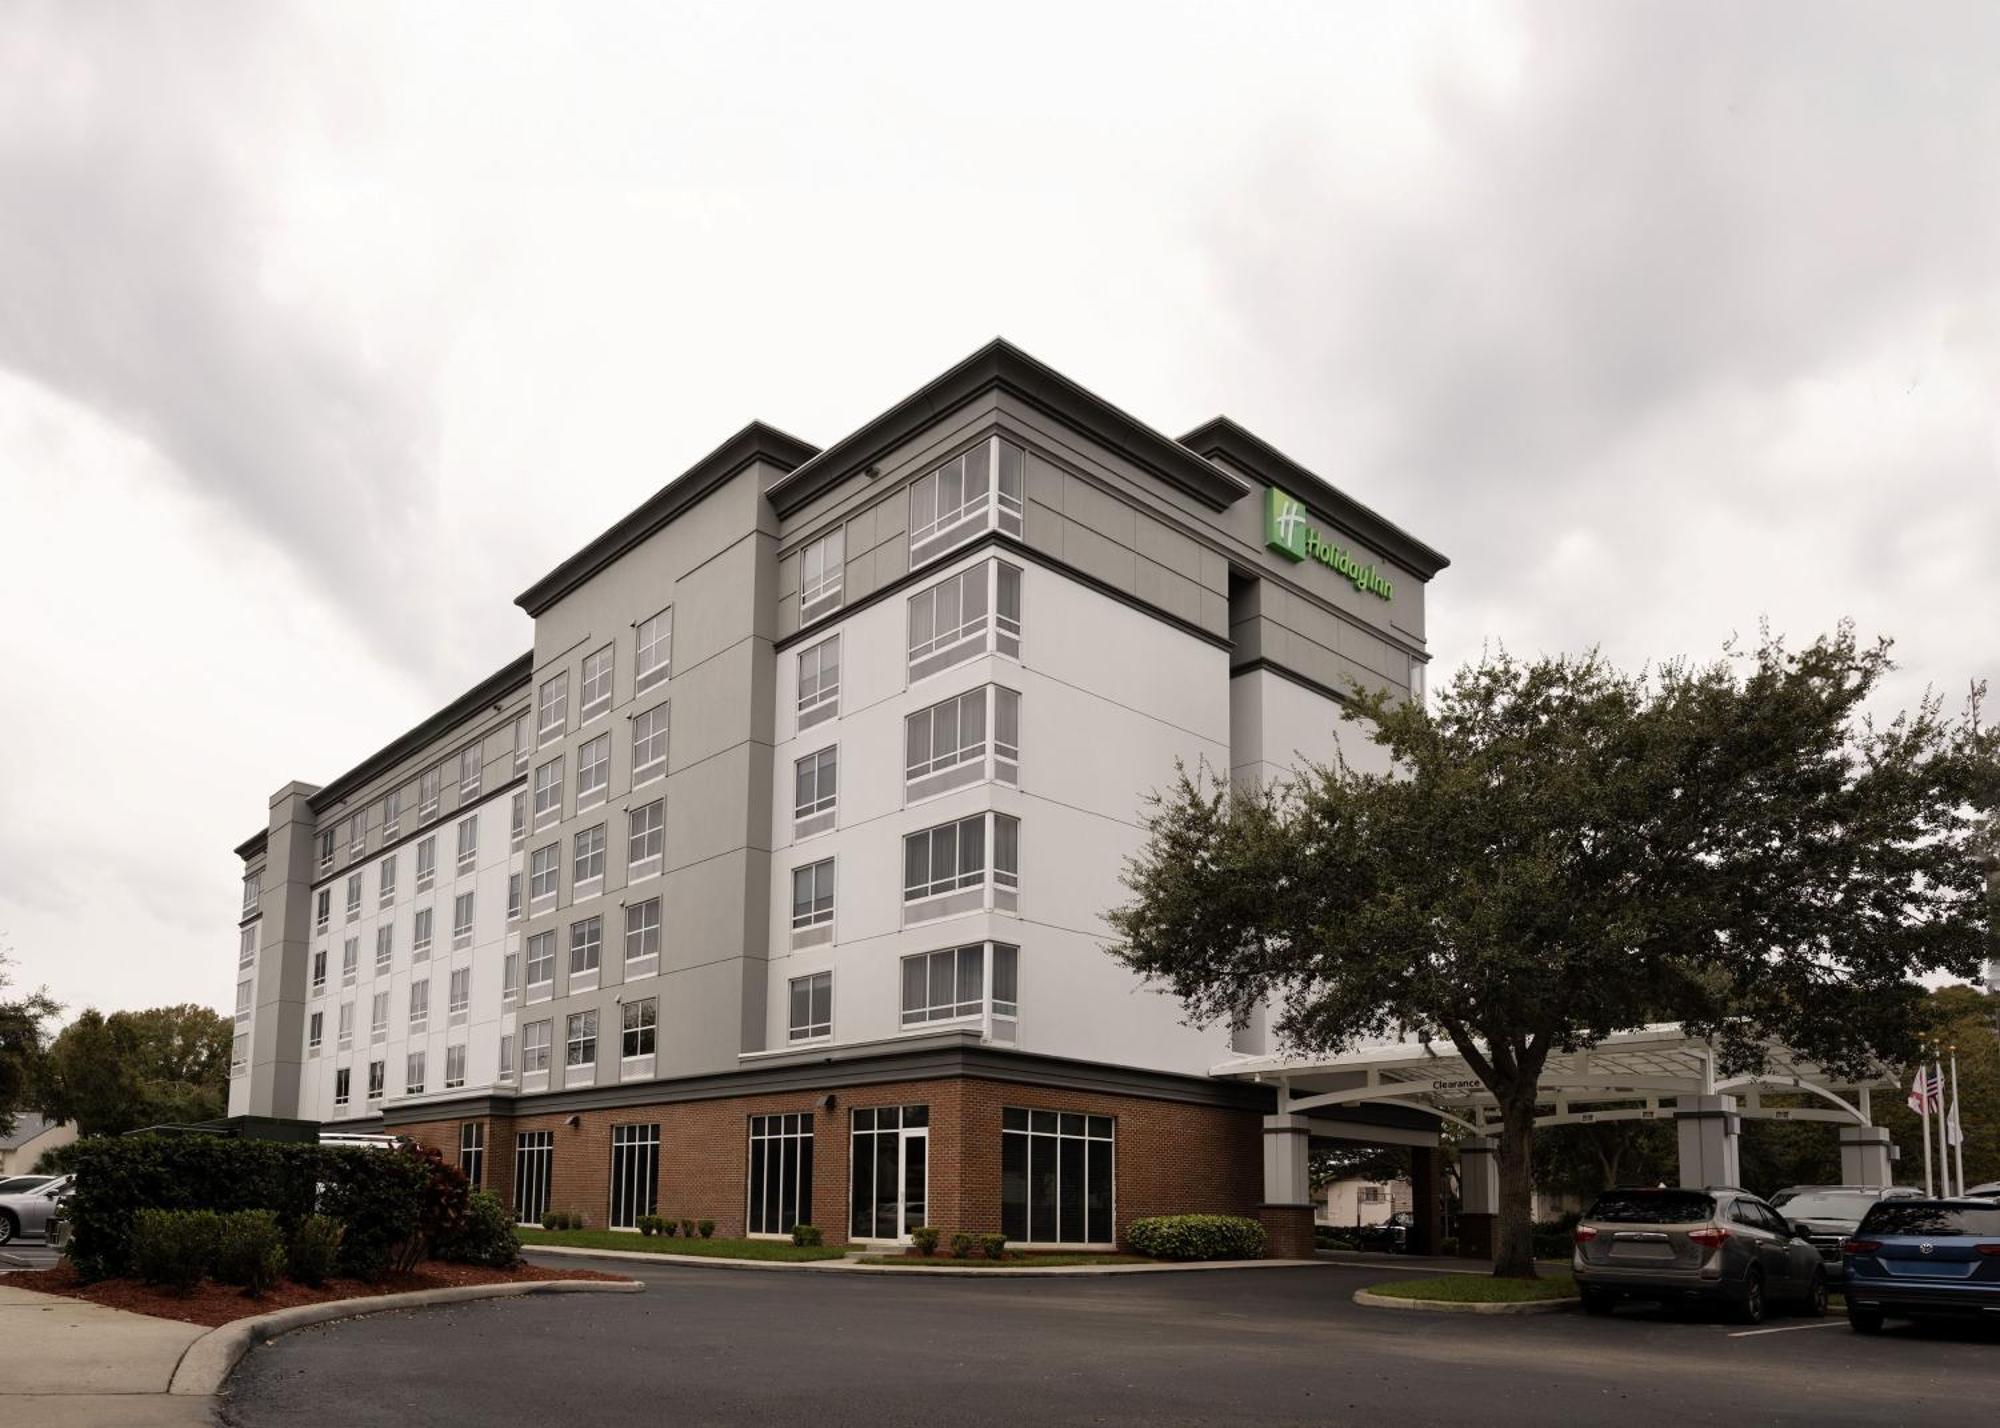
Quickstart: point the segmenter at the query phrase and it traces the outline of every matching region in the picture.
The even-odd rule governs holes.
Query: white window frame
[[[254,988],[252,979],[245,979],[237,983],[234,1020],[242,1024],[250,1019],[254,1010]]]
[[[327,949],[322,947],[314,951],[312,960],[311,993],[315,996],[324,994],[327,981]]]
[[[340,1067],[336,1069],[333,1098],[333,1105],[337,1108],[349,1105],[351,1098],[351,1067]]]
[[[529,712],[524,711],[516,716],[513,726],[514,743],[512,765],[513,772],[517,775],[525,771],[536,746],[533,736],[532,717]]]
[[[559,755],[537,766],[533,776],[533,828],[538,831],[559,822],[562,816],[563,758]]]
[[[458,873],[462,874],[474,871],[477,865],[479,850],[479,819],[475,814],[460,821],[457,828],[457,855],[456,868]]]
[[[552,842],[532,851],[529,856],[529,879],[528,892],[531,909],[552,903],[559,895],[561,851],[559,842]],[[545,873],[547,886],[545,890],[541,885]]]
[[[395,900],[397,888],[397,855],[392,853],[382,859],[378,867],[378,909],[392,907]]]
[[[519,871],[509,872],[506,919],[509,923],[518,921],[523,917],[525,900],[525,873]]]
[[[791,879],[792,905],[792,946],[796,948],[822,944],[832,941],[837,898],[837,871],[833,857],[794,867]],[[801,903],[801,885],[806,889],[803,909]]]
[[[646,690],[671,677],[673,621],[673,608],[669,606],[635,625],[635,668],[634,695]]]
[[[628,811],[627,853],[628,861],[628,883],[657,875],[663,868],[665,799],[656,799]],[[636,824],[643,814],[651,826],[641,831]]]
[[[904,927],[978,911],[1019,912],[1020,821],[1013,816],[989,809],[905,834],[901,865]],[[941,877],[931,865],[938,853],[941,834],[950,829],[953,871]],[[912,844],[923,838],[926,878],[920,883],[911,883]],[[978,867],[967,867],[964,840],[967,829],[976,827],[981,841]],[[1000,867],[1003,832],[1012,844],[1013,868]]]
[[[594,895],[602,889],[606,865],[606,824],[600,823],[578,831],[572,838],[572,900]]]
[[[538,1074],[546,1076],[551,1068],[553,1041],[553,1019],[545,1019],[525,1024],[522,1030],[522,1048],[521,1071],[524,1076]]]
[[[441,803],[442,765],[434,765],[420,775],[419,807],[418,814],[421,823],[437,816]]]
[[[1013,944],[993,942],[973,942],[907,955],[900,959],[898,982],[900,1028],[906,1032],[924,1031],[945,1023],[979,1023],[991,1029],[997,1021],[1005,1023],[1004,1034],[993,1039],[1013,1041],[1017,1030],[1019,949]],[[938,995],[939,959],[952,958],[950,996],[941,999]],[[912,971],[920,969],[925,984],[921,1006],[911,1005]],[[976,959],[974,998],[964,997],[967,961]]]
[[[434,834],[421,840],[417,846],[415,892],[420,894],[434,888],[436,873],[436,838]]]
[[[522,952],[511,950],[503,953],[503,972],[502,1003],[507,1004],[515,1002],[521,993],[518,984],[521,968]]]
[[[477,797],[480,791],[482,778],[482,746],[476,743],[460,751],[458,774],[460,804]]]
[[[626,980],[654,974],[657,970],[660,949],[663,944],[663,900],[656,896],[630,903],[625,907],[624,952],[624,976]],[[634,952],[634,947],[646,948],[649,940],[651,949]]]
[[[566,1023],[564,1072],[566,1078],[573,1073],[594,1072],[597,1060],[599,1019],[597,1008],[585,1008],[567,1014]]]
[[[342,987],[350,987],[356,984],[358,977],[359,951],[359,935],[343,939],[342,966]]]
[[[913,806],[978,782],[997,782],[1018,786],[1020,774],[1019,725],[1019,692],[1002,685],[984,684],[907,714],[904,721],[904,806]],[[976,741],[967,741],[968,714],[976,714],[980,731]],[[948,751],[940,752],[941,728],[954,743]],[[1012,740],[1002,738],[1002,717],[1012,725]]]
[[[475,891],[469,890],[454,897],[452,944],[454,950],[463,950],[471,947],[474,939],[476,922]]]
[[[402,808],[402,794],[400,789],[394,789],[385,794],[383,801],[383,835],[385,844],[399,833]]]
[[[799,651],[797,663],[798,686],[797,727],[802,731],[839,715],[841,685],[841,638],[837,634]],[[831,679],[827,674],[829,659],[832,666]]]
[[[542,1000],[547,998],[552,987],[556,960],[556,938],[554,929],[548,929],[528,937],[525,946],[526,979],[525,988],[530,1000]],[[544,968],[545,974],[539,979],[535,978],[538,963]],[[538,989],[542,992],[541,998],[533,995]],[[541,955],[544,948],[547,955]]]
[[[393,962],[393,920],[386,920],[378,925],[375,952],[375,971],[378,976],[390,970]]]
[[[362,895],[362,874],[357,870],[349,875],[346,882],[344,896],[345,921],[350,923],[358,919],[361,911]]]
[[[426,1089],[427,1071],[427,1056],[423,1049],[409,1051],[406,1058],[406,1074],[405,1095],[422,1095]]]
[[[635,716],[632,721],[632,762],[631,785],[635,788],[664,776],[666,770],[670,729],[670,703],[663,702]]]
[[[321,833],[318,866],[318,872],[322,874],[331,871],[334,862],[336,843],[336,829],[328,828]]]
[[[413,914],[412,962],[428,960],[434,941],[434,907],[423,907],[415,910]]]
[[[524,789],[515,791],[510,800],[510,849],[517,851],[524,845],[529,828],[528,807],[528,792]]]
[[[577,750],[575,810],[579,813],[602,804],[608,798],[611,761],[611,740],[608,731],[581,744]]]
[[[408,1030],[410,1034],[418,1034],[428,1030],[429,1008],[429,977],[411,981],[409,988]]]
[[[367,844],[367,822],[365,808],[353,816],[349,821],[349,855],[351,860],[360,858],[365,855]]]
[[[340,1003],[337,1021],[337,1036],[336,1049],[340,1051],[351,1050],[354,1036],[354,1016],[355,1004],[351,999]]]
[[[465,1025],[469,1012],[470,978],[471,970],[469,966],[451,970],[448,985],[448,1026]]]
[[[568,681],[566,670],[541,683],[538,693],[536,725],[539,745],[545,745],[563,736],[566,730]]]
[[[466,1045],[462,1043],[447,1045],[444,1087],[447,1090],[462,1088],[466,1081]]]
[[[790,978],[787,985],[787,1044],[794,1045],[830,1040],[834,1021],[833,994],[833,977],[831,968]],[[807,1000],[807,1016],[803,1026],[796,1017],[799,986],[805,983]],[[824,1021],[815,1015],[812,1001],[824,985],[826,1012]]]
[[[572,993],[594,989],[601,975],[603,944],[603,919],[600,913],[570,922],[569,932],[568,989]]]
[[[825,534],[802,547],[799,553],[799,622],[802,627],[841,609],[844,578],[844,525],[836,525]]]
[[[579,726],[585,725],[609,711],[612,703],[615,665],[615,644],[607,644],[585,657],[582,663],[579,693]]]
[[[245,875],[243,882],[242,916],[248,917],[259,911],[261,898],[261,870]]]
[[[331,886],[319,888],[316,896],[315,915],[315,933],[320,934],[326,933],[330,927],[331,905]]]
[[[369,1061],[366,1097],[368,1102],[378,1102],[384,1099],[386,1088],[386,1058],[379,1058]]]
[[[794,763],[794,839],[801,840],[831,831],[837,826],[837,800],[839,781],[839,747],[837,743],[799,757]]]
[[[911,686],[967,661],[990,653],[1019,659],[1023,621],[1019,613],[1022,574],[1019,566],[989,557],[946,576],[910,596],[906,603],[906,669]],[[976,592],[981,603],[977,615],[966,615],[966,594]],[[1001,600],[1010,588],[1017,614],[1001,614]],[[949,625],[939,625],[940,611],[950,593]]]
[[[637,998],[623,1003],[621,1013],[621,1062],[652,1061],[657,1053],[658,997]],[[639,1024],[634,1024],[635,1015]]]
[[[258,948],[258,942],[260,923],[250,923],[239,930],[239,970],[250,968],[254,965]]]
[[[387,1041],[389,1014],[389,990],[383,989],[374,992],[371,1004],[371,1018],[370,1037],[372,1045]]]
[[[316,1010],[309,1013],[308,1024],[307,1051],[310,1056],[317,1056],[322,1049],[324,1034],[324,1010]]]
[[[1018,539],[1023,535],[1026,451],[1018,444],[993,432],[912,482],[909,489],[909,567],[913,570],[996,529]]]

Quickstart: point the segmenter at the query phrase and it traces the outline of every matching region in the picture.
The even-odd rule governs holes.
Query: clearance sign
[[[1363,565],[1344,549],[1325,540],[1311,523],[1304,503],[1279,488],[1268,486],[1266,504],[1266,538],[1268,547],[1294,561],[1314,559],[1350,581],[1357,589],[1386,600],[1392,598],[1392,584],[1373,564]]]

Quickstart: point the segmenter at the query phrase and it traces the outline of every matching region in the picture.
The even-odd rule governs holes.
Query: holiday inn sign
[[[1310,521],[1304,503],[1276,487],[1268,487],[1266,503],[1266,538],[1268,547],[1294,561],[1310,558],[1326,566],[1351,582],[1357,590],[1369,592],[1385,600],[1392,597],[1392,584],[1373,564],[1363,565],[1344,549],[1325,540]]]

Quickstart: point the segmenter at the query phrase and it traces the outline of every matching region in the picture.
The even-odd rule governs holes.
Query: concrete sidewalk
[[[213,1398],[170,1395],[167,1389],[187,1347],[209,1332],[207,1328],[103,1307],[85,1301],[13,1288],[0,1278],[0,1345],[4,1345],[4,1362],[0,1362],[0,1424],[47,1425],[64,1428],[158,1428],[162,1425],[208,1425],[212,1420]]]

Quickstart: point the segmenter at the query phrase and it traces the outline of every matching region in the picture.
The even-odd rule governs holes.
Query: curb
[[[252,1347],[286,1333],[320,1323],[392,1311],[484,1299],[544,1294],[602,1292],[637,1293],[645,1287],[638,1281],[545,1280],[511,1284],[465,1285],[371,1297],[346,1299],[283,1309],[217,1326],[188,1346],[171,1376],[168,1394],[209,1396],[217,1393],[240,1360]]]
[[[1355,1304],[1371,1307],[1421,1312],[1490,1315],[1519,1315],[1569,1312],[1579,1307],[1579,1300],[1563,1299],[1511,1302],[1469,1302],[1414,1299],[1377,1295],[1363,1289],[1354,1291],[1352,1299]]]
[[[736,1259],[720,1256],[685,1255],[523,1243],[523,1255],[545,1254],[572,1258],[597,1259],[756,1271],[846,1271],[853,1267],[840,1259],[812,1261],[783,1261]]]
[[[524,1254],[552,1254],[566,1257],[609,1259],[746,1271],[810,1271],[865,1275],[995,1278],[1028,1277],[1089,1277],[1109,1275],[1175,1273],[1226,1270],[1320,1267],[1323,1262],[1303,1260],[1267,1260],[1042,1267],[1027,1265],[995,1269],[978,1269],[941,1264],[900,1266],[863,1264],[847,1259],[812,1261],[769,1261],[592,1249],[569,1246],[523,1245]]]

